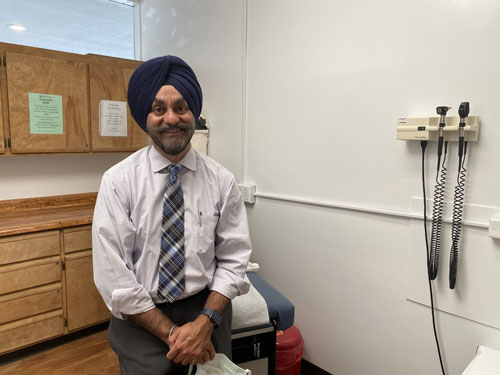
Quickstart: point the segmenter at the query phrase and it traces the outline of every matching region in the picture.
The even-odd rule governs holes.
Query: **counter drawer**
[[[64,247],[65,253],[73,252],[83,250],[87,250],[92,248],[92,227],[90,225],[73,228],[63,230],[64,243]]]
[[[0,325],[0,337],[3,337],[0,341],[0,353],[4,353],[10,351],[42,341],[51,338],[62,335],[64,326],[63,321],[63,314],[62,310],[57,310],[51,312],[39,315],[7,324]]]
[[[58,256],[48,258],[4,266],[0,266],[0,294],[9,293],[24,289],[51,283],[61,281],[61,273],[60,258]]]
[[[54,284],[48,285],[19,292],[0,297],[0,324],[6,323],[43,313],[59,309],[62,307],[61,283],[56,283]]]
[[[53,231],[40,232],[28,234],[17,235],[0,238],[0,265],[40,258],[50,256],[59,255],[60,253],[59,231]]]

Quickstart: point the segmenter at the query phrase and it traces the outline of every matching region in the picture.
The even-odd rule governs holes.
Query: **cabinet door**
[[[4,142],[5,138],[4,127],[6,123],[4,119],[4,108],[7,104],[6,97],[6,83],[5,68],[2,63],[5,56],[4,52],[0,51],[0,153],[5,153],[5,148],[6,146]]]
[[[8,106],[10,123],[11,149],[13,153],[84,152],[89,151],[88,103],[87,86],[87,64],[81,62],[48,57],[35,56],[6,52],[6,63],[8,94]],[[46,108],[34,98],[39,96],[33,95],[30,103],[29,93],[47,95],[54,103]],[[58,104],[59,98],[62,103],[62,114]],[[57,125],[62,115],[62,128]]]
[[[0,153],[5,153],[4,130],[3,111],[3,102],[2,87],[3,85],[1,79],[0,82]],[[0,55],[0,59],[2,58]]]
[[[110,319],[111,315],[95,286],[93,279],[92,256],[91,250],[77,253],[73,253],[65,257],[66,296],[68,326],[68,330],[71,331],[98,323]]]
[[[101,100],[127,102],[127,90],[129,81],[134,69],[117,66],[105,65],[89,64],[90,109],[91,117],[92,151],[135,151],[143,147],[148,144],[149,138],[145,132],[143,132],[134,120],[127,105],[127,123],[126,136],[101,136],[100,127],[100,110]]]

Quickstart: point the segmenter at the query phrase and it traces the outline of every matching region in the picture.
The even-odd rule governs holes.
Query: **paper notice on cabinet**
[[[30,133],[33,134],[63,134],[63,120],[62,97],[61,95],[54,95],[34,93],[28,93],[29,105]]]
[[[101,100],[99,107],[99,130],[100,136],[105,137],[109,136],[118,137],[127,137],[127,111],[126,102],[118,101]]]

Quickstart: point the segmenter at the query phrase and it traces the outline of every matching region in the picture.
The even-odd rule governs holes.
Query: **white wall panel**
[[[335,375],[423,375],[440,373],[429,308],[407,300],[410,280],[408,274],[416,265],[408,263],[408,250],[410,219],[394,218],[376,214],[369,214],[260,199],[248,212],[254,250],[253,261],[260,263],[260,275],[295,303],[295,324],[301,331],[304,338],[304,358]],[[442,352],[448,374],[459,375],[473,358],[479,344],[500,348],[500,330],[437,311],[437,320]]]
[[[500,3],[493,1],[364,1],[346,2],[319,0],[306,2],[253,0],[248,4],[248,181],[256,183],[258,192],[349,205],[410,212],[411,197],[421,196],[420,167],[420,145],[396,141],[396,118],[434,116],[437,105],[453,105],[450,115],[456,115],[460,101],[471,101],[471,114],[482,116],[480,142],[471,145],[466,198],[467,203],[500,207],[500,179],[495,161],[499,159],[500,128],[495,121],[498,98],[500,51],[493,42],[500,37]],[[417,247],[424,253],[423,239],[410,234],[409,220],[259,199],[249,213],[256,259],[261,265],[263,274],[296,304],[296,323],[305,337],[305,358],[336,375],[427,374],[440,372],[428,308],[406,300],[410,294],[425,300],[425,279],[412,277],[425,263],[415,264]],[[438,280],[438,299],[445,296],[452,312],[474,312],[474,316],[500,315],[497,303],[483,304],[492,297],[490,288],[471,291],[471,275],[476,275],[474,285],[498,285],[497,278],[480,272],[486,266],[481,263],[495,258],[499,246],[487,237],[487,230],[464,228],[463,237],[470,240],[480,235],[480,250],[470,241],[464,241],[467,262],[473,252],[480,251],[489,255],[461,265],[460,283],[454,294],[442,291],[446,278]],[[500,331],[456,316],[437,312],[438,330],[448,374],[460,374],[474,355],[477,345],[484,344],[500,348]],[[450,149],[449,177],[455,175],[457,158],[455,144]],[[429,181],[434,174],[434,156],[428,156]],[[446,275],[448,260],[443,259],[441,270]],[[452,192],[454,178],[450,177],[448,195]],[[435,155],[435,145],[430,145],[427,153]]]
[[[0,160],[0,199],[5,200],[45,196],[94,192],[98,192],[103,172],[129,155],[121,153],[115,154],[86,154],[32,155],[2,156]]]
[[[500,50],[494,42],[500,37],[500,4],[492,0],[356,1],[355,2],[323,1],[248,0],[248,60],[245,60],[245,1],[229,0],[143,0],[142,5],[142,59],[169,53],[178,55],[191,63],[204,89],[204,113],[212,123],[209,154],[231,170],[238,179],[256,183],[258,192],[408,212],[412,196],[420,196],[420,145],[396,141],[396,119],[401,116],[434,116],[436,105],[452,105],[454,115],[461,101],[471,101],[471,113],[482,118],[480,142],[471,146],[466,203],[500,207],[498,167],[500,130],[495,120],[498,99]],[[335,375],[439,374],[439,368],[428,307],[407,300],[411,279],[408,251],[413,245],[409,219],[261,199],[249,210],[255,261],[260,263],[263,275],[296,305],[296,323],[305,338],[305,358]],[[449,314],[438,312],[437,318],[443,353],[449,374],[459,374],[472,359],[479,344],[500,348],[500,330]],[[474,230],[473,235],[483,236],[481,243],[491,256],[499,247],[487,238],[485,229]],[[69,184],[55,190],[77,189],[59,176],[52,185]],[[481,268],[481,258],[463,269],[475,272]],[[466,309],[470,301],[457,294],[457,303]],[[435,153],[435,145],[431,145],[427,153]],[[453,157],[450,172],[457,161]]]
[[[482,116],[480,143],[471,145],[466,203],[500,207],[500,180],[495,163],[499,158],[500,129],[495,123],[500,53],[494,42],[500,35],[497,23],[500,7],[496,1],[377,1],[361,0],[356,2],[260,0],[248,1],[248,58],[245,62],[245,1],[162,1],[144,0],[142,7],[143,59],[167,53],[177,54],[192,64],[201,81],[205,96],[205,112],[212,123],[209,154],[232,170],[238,178],[254,182],[258,192],[410,213],[411,197],[420,196],[420,145],[396,141],[396,118],[403,116],[433,116],[437,105],[451,105],[454,116],[461,101],[471,101],[471,114]],[[255,260],[261,264],[262,274],[296,305],[296,323],[305,338],[305,358],[336,375],[427,374],[439,372],[428,307],[407,300],[414,265],[408,264],[411,237],[410,219],[259,199],[249,211]],[[437,312],[438,328],[448,374],[459,374],[473,357],[478,344],[500,348],[500,331],[453,315]],[[488,251],[491,255],[497,247],[486,239],[486,229],[477,229]],[[480,261],[464,268],[476,271],[481,267]],[[465,308],[470,301],[463,299],[457,302]],[[431,145],[427,153],[435,154],[435,145]],[[450,172],[457,159],[451,158]],[[247,152],[240,147],[247,143]],[[428,157],[431,166],[435,157]]]
[[[340,201],[408,211],[411,196],[421,195],[417,175],[420,165],[420,146],[395,140],[395,125],[397,117],[436,116],[435,107],[439,105],[454,106],[450,113],[456,116],[459,102],[471,101],[471,114],[481,115],[482,127],[479,144],[471,146],[470,181],[470,199],[479,204],[500,207],[500,183],[495,162],[500,156],[500,149],[496,144],[500,136],[500,129],[495,120],[498,99],[500,51],[493,42],[500,37],[500,4],[495,1],[357,1],[353,2],[316,0],[305,2],[280,0],[275,1],[255,0],[249,2],[248,75],[248,178],[257,183],[259,192],[282,193],[317,199]],[[430,147],[429,153],[434,154],[436,148]],[[456,147],[450,149],[456,156]]]
[[[244,24],[244,1],[224,0],[207,1],[199,0],[145,0],[141,2],[142,36],[142,56],[143,60],[158,56],[170,54],[183,58],[194,70],[202,87],[204,99],[202,112],[210,123],[209,155],[220,162],[232,172],[239,181],[242,177],[243,162],[242,155],[243,129],[244,114],[243,109],[244,70],[243,72],[245,31]]]

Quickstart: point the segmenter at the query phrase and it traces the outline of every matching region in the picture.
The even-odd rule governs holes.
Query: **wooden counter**
[[[28,233],[46,230],[63,228],[91,224],[97,193],[83,193],[81,194],[66,195],[10,200],[0,201],[0,237],[17,234]]]
[[[0,201],[0,355],[9,352],[108,320],[111,316],[93,282],[91,225],[97,193],[80,194]]]

